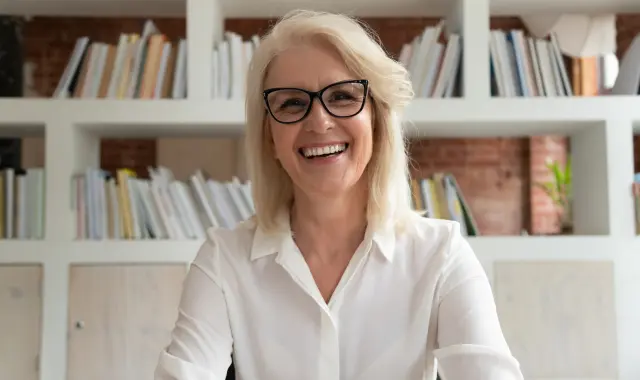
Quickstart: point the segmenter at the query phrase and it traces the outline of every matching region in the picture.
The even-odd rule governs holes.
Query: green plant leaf
[[[570,186],[572,182],[572,178],[571,161],[571,156],[567,156],[565,170],[565,184],[566,184]]]
[[[564,178],[564,173],[560,168],[559,164],[555,161],[552,170],[555,179],[555,183],[556,183],[559,189],[561,189],[565,183]]]
[[[536,185],[542,189],[551,199],[554,202],[560,204],[561,198],[555,183],[553,182],[546,182],[542,183],[537,183]]]

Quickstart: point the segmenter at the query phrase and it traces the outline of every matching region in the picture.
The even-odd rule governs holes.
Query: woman
[[[406,156],[399,114],[413,96],[405,68],[391,59],[358,23],[345,16],[299,10],[284,17],[261,42],[252,59],[247,82],[247,153],[256,209],[256,217],[233,230],[212,229],[189,270],[171,343],[161,355],[155,379],[199,380],[224,378],[233,358],[238,380],[435,379],[436,370],[445,380],[522,380],[518,363],[511,355],[500,328],[489,284],[482,268],[455,222],[422,218],[411,210]]]

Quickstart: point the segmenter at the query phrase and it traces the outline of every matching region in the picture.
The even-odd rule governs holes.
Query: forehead
[[[282,87],[297,87],[312,90],[317,90],[329,84],[346,79],[354,79],[338,53],[332,48],[325,44],[315,43],[309,43],[293,46],[278,54],[270,64],[265,79],[265,88]]]

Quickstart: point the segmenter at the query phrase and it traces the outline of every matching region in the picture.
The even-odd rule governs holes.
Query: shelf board
[[[491,0],[491,13],[494,15],[501,15],[510,16],[530,13],[589,13],[593,14],[602,13],[634,13],[640,11],[640,3],[636,0],[562,0],[564,1],[550,0],[522,1],[520,0]]]
[[[163,263],[188,263],[192,261],[201,245],[201,241],[152,241],[74,241],[70,242],[52,241],[18,241],[6,240],[0,242],[0,264],[41,263],[54,262],[58,264],[65,263],[71,265],[94,264],[119,264],[123,263],[140,264]],[[490,237],[470,237],[469,242],[482,262],[514,260],[612,260],[619,251],[618,247],[628,252],[630,244],[607,236],[533,236],[529,237],[511,236],[494,236]],[[640,249],[640,237],[630,243]]]
[[[516,260],[520,261],[557,260],[569,261],[600,260],[610,260],[614,258],[617,251],[618,244],[622,244],[622,240],[606,236],[489,236],[485,237],[470,237],[469,241],[478,257],[483,261],[507,261]]]
[[[226,18],[272,18],[280,16],[289,10],[301,8],[341,12],[362,17],[406,17],[441,16],[447,8],[447,0],[431,0],[427,3],[420,0],[354,0],[346,1],[332,0],[324,2],[317,2],[282,0],[220,0],[221,7]],[[186,13],[186,0],[92,0],[88,1],[68,0],[6,0],[2,7],[3,14],[13,15],[45,16],[91,16],[114,17],[132,16],[145,17],[184,17]],[[517,14],[544,12],[586,12],[593,13],[636,12],[640,11],[640,6],[636,0],[618,0],[613,2],[604,0],[569,0],[565,1],[545,0],[530,2],[511,0],[491,0],[491,14],[511,16]]]
[[[68,259],[70,263],[75,265],[86,264],[140,263],[189,263],[194,259],[202,243],[203,242],[194,240],[176,241],[77,241],[70,244],[70,253]]]
[[[416,136],[451,137],[487,137],[491,136],[518,137],[547,134],[571,134],[596,125],[600,125],[607,119],[626,119],[640,123],[640,97],[632,96],[601,96],[603,97],[507,98],[489,98],[485,100],[459,99],[416,99],[407,109],[404,119],[410,122],[407,133]]]
[[[0,133],[18,135],[41,133],[43,124],[69,123],[104,137],[124,137],[207,136],[242,135],[244,128],[244,100],[215,100],[205,101],[183,100],[164,100],[46,99],[1,99],[0,104]],[[409,106],[404,116],[408,137],[521,137],[548,134],[572,134],[588,128],[601,125],[608,119],[625,119],[634,122],[634,129],[640,133],[640,96],[605,96],[599,97],[517,98],[457,99],[416,99]]]
[[[106,137],[139,137],[173,135],[185,136],[194,135],[219,135],[223,134],[238,135],[242,133],[244,124],[244,105],[243,101],[223,100],[201,101],[177,100],[150,100],[72,99],[37,99],[0,99],[0,129],[23,126],[51,124],[68,122],[84,129]]]
[[[143,263],[187,263],[193,260],[201,244],[201,241],[163,241],[159,240],[135,241],[73,241],[69,242],[55,241],[32,241],[4,240],[0,243],[0,264],[43,263],[52,262],[61,263],[67,263],[71,265],[94,264]]]
[[[283,15],[288,11],[301,8],[345,13],[362,17],[397,17],[440,16],[444,15],[448,5],[445,0],[432,1],[426,6],[422,0],[352,0],[348,1],[334,0],[319,2],[308,2],[284,0],[220,0],[220,4],[223,14],[228,18],[275,18]],[[186,0],[92,0],[88,1],[66,0],[7,0],[2,9],[4,14],[40,16],[97,16],[108,17],[127,16],[150,17],[184,17],[186,13]]]
[[[0,241],[0,265],[11,264],[42,264],[46,261],[48,257],[55,255],[55,248],[43,241],[27,240],[22,241],[18,240],[9,240],[5,239]]]

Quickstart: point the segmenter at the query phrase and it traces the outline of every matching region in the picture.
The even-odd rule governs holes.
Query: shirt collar
[[[291,249],[291,245],[293,244],[290,225],[289,212],[281,212],[277,218],[277,227],[274,232],[266,233],[254,220],[255,232],[251,250],[251,261],[276,253],[283,253]],[[389,262],[393,261],[395,250],[396,238],[393,226],[389,225],[374,229],[368,227],[365,236],[365,240],[371,240],[379,251]]]
[[[287,242],[292,239],[289,219],[288,214],[283,212],[278,215],[277,220],[277,227],[274,231],[267,233],[254,220],[255,232],[251,250],[251,259],[252,261],[269,255],[285,251],[289,248]]]
[[[372,232],[372,240],[376,245],[378,249],[389,262],[392,262],[395,254],[396,237],[394,227],[390,225],[390,226],[381,227]]]

